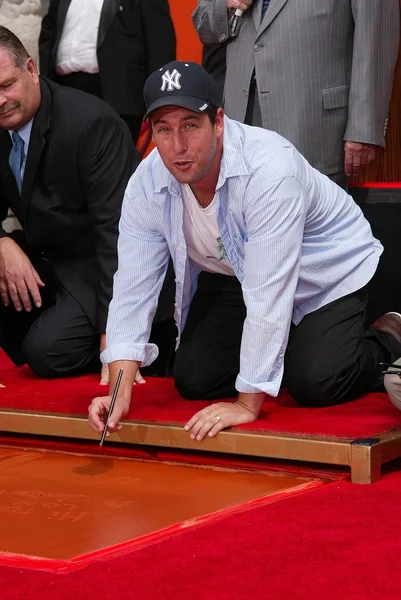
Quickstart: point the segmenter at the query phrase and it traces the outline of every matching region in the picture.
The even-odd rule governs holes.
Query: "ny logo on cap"
[[[175,68],[172,73],[168,70],[163,74],[162,79],[162,84],[161,91],[173,91],[173,89],[177,89],[177,90],[181,89],[180,81],[181,75]]]

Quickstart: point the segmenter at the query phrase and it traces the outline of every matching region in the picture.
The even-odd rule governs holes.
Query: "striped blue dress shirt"
[[[274,132],[244,125],[225,117],[224,149],[216,193],[219,229],[229,259],[242,288],[247,311],[240,350],[240,370],[236,382],[236,390],[251,393],[261,391],[276,397],[282,379],[284,358],[291,321],[298,325],[305,315],[366,285],[375,273],[382,249],[361,211],[348,194],[312,167],[289,142]],[[119,360],[137,360],[148,366],[159,353],[156,345],[147,343],[170,253],[173,259],[176,276],[175,317],[179,340],[196,286],[199,270],[188,258],[183,222],[183,204],[180,185],[165,167],[156,148],[140,165],[128,184],[123,204],[118,245],[119,261],[107,326],[107,349],[101,354],[104,364]]]

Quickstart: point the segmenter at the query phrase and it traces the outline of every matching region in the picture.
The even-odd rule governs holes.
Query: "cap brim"
[[[166,106],[176,106],[184,108],[197,113],[203,113],[211,105],[203,100],[187,96],[183,97],[170,95],[159,99],[150,105],[146,112],[145,116],[147,117],[153,112],[157,109]]]

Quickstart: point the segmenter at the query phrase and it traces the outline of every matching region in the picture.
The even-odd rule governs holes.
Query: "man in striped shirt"
[[[127,186],[120,223],[119,258],[107,328],[107,348],[101,358],[110,367],[112,393],[120,367],[125,371],[109,426],[109,433],[118,430],[120,420],[129,410],[133,382],[139,366],[148,366],[158,355],[157,347],[149,342],[149,334],[169,256],[173,259],[176,281],[175,319],[177,326],[177,349],[174,372],[177,389],[187,399],[219,399],[237,396],[236,402],[216,402],[195,414],[185,427],[193,439],[201,440],[227,427],[256,420],[266,395],[277,396],[282,380],[301,406],[325,406],[348,401],[371,389],[380,371],[379,362],[389,362],[401,355],[401,316],[396,313],[383,316],[368,331],[363,331],[369,284],[376,270],[383,249],[357,205],[345,191],[310,166],[289,142],[273,132],[243,125],[224,116],[215,82],[198,64],[175,61],[149,76],[145,88],[145,100],[156,149],[142,162]],[[90,425],[101,434],[111,396],[94,399],[89,409]]]

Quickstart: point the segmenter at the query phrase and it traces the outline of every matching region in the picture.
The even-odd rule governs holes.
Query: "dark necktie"
[[[262,11],[262,21],[263,19],[269,4],[270,0],[263,0]]]
[[[9,159],[9,164],[12,171],[14,175],[20,193],[21,193],[22,181],[22,177],[21,173],[25,156],[24,145],[24,141],[18,133],[19,132],[13,131],[12,135],[13,145],[10,152]]]

